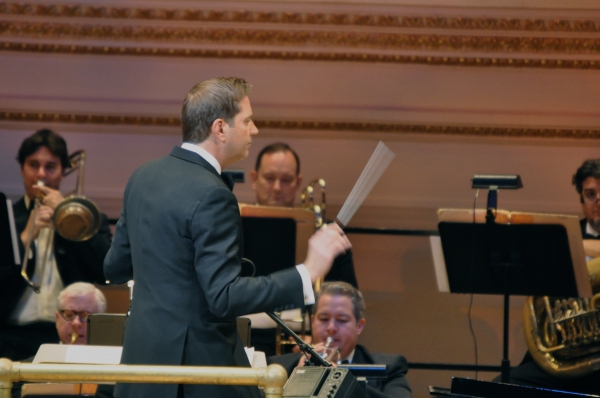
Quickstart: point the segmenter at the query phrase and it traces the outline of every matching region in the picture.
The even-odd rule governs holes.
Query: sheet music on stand
[[[9,267],[17,265],[21,266],[21,261],[18,243],[18,239],[14,217],[12,209],[12,203],[4,194],[0,192],[0,267]]]

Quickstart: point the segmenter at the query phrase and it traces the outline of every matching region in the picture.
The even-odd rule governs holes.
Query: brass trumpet
[[[301,194],[301,201],[303,207],[314,212],[315,214],[315,228],[316,230],[322,227],[326,220],[326,183],[324,179],[320,178],[312,181],[305,187]],[[315,187],[320,187],[321,193],[321,203],[316,203],[314,198],[315,192]],[[324,279],[320,278],[315,282],[314,287],[315,291],[319,291]]]
[[[79,150],[68,156],[71,167],[64,172],[63,176],[69,176],[73,171],[78,171],[75,191],[67,196],[55,209],[52,218],[52,224],[56,232],[64,238],[73,241],[84,241],[89,239],[98,232],[101,222],[100,211],[94,203],[82,196],[83,180],[83,169],[86,157],[84,150]],[[30,229],[25,248],[25,252],[21,274],[29,286],[33,288],[36,293],[40,293],[40,286],[30,280],[26,271],[33,241],[33,228]],[[53,246],[54,234],[50,232],[47,239],[42,262],[43,266],[40,273],[40,280],[43,280],[49,253],[49,248]],[[36,218],[38,209],[43,199],[43,194],[39,193],[35,199],[32,220]],[[43,186],[43,182],[38,180],[38,185]]]
[[[304,189],[301,194],[301,198],[302,206],[307,209],[311,210],[316,214],[315,226],[317,229],[321,227],[325,221],[326,201],[326,184],[324,179],[315,179],[308,184]],[[315,193],[315,187],[319,186],[321,190],[321,203],[315,203],[314,195]]]

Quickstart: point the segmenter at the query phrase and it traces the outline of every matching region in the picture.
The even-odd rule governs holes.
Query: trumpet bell
[[[63,238],[73,241],[85,241],[91,238],[99,229],[101,222],[100,212],[97,206],[91,201],[80,196],[73,196],[64,200],[56,207],[53,217],[53,222],[56,230]]]

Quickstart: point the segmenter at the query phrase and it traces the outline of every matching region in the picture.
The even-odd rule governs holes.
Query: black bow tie
[[[222,179],[227,186],[230,190],[233,190],[234,184],[234,180],[232,175],[228,173],[222,173],[221,176]]]

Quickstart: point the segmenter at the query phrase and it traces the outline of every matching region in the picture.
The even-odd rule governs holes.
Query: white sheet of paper
[[[430,243],[438,288],[439,292],[450,292],[449,285],[444,257],[442,249],[441,240],[440,236],[430,236]]]
[[[115,364],[119,364],[121,359],[122,347],[112,346],[98,346],[76,345],[68,346],[65,358],[66,363],[104,364],[110,365]]]

